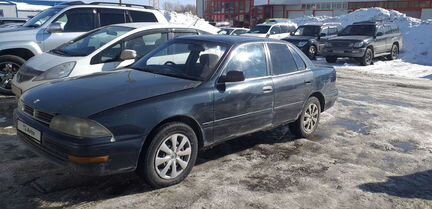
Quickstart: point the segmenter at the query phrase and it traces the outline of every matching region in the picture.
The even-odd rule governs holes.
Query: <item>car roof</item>
[[[216,35],[202,35],[198,36],[184,36],[176,38],[176,39],[180,39],[196,41],[206,41],[224,43],[230,45],[235,45],[244,43],[255,42],[277,42],[284,43],[286,44],[287,42],[275,39],[263,38],[256,37],[240,36],[236,36]]]

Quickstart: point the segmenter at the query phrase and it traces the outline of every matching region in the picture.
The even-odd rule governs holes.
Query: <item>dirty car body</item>
[[[239,136],[275,127],[298,120],[307,99],[313,96],[319,99],[321,112],[334,105],[338,92],[335,85],[336,73],[333,68],[316,66],[298,49],[289,43],[277,40],[232,36],[185,36],[170,41],[138,61],[129,68],[111,72],[104,72],[73,79],[38,86],[22,95],[16,115],[18,123],[18,134],[22,140],[34,150],[63,165],[67,165],[84,174],[103,175],[136,170],[141,155],[143,155],[156,130],[166,123],[179,121],[191,127],[197,136],[199,148],[207,147]],[[60,121],[59,116],[63,120],[72,120],[95,127],[108,134],[94,137],[76,136],[52,127]],[[78,160],[87,157],[95,157],[94,161],[82,163]],[[289,60],[279,56],[279,60],[274,58],[277,54],[282,55],[290,53]],[[177,52],[177,56],[164,56],[172,50]],[[292,68],[281,73],[281,62],[285,63],[284,68]],[[183,67],[188,68],[182,73],[176,73]],[[105,161],[97,157],[107,157]],[[68,96],[64,97],[64,92],[68,92]]]

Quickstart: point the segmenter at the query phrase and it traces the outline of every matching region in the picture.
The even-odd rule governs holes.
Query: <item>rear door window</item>
[[[126,21],[126,17],[125,12],[124,10],[114,9],[99,9],[99,16],[100,26],[112,25],[113,24],[125,23]]]
[[[286,44],[269,44],[268,45],[270,52],[270,57],[273,75],[279,75],[293,72],[297,71],[297,66],[291,52]]]

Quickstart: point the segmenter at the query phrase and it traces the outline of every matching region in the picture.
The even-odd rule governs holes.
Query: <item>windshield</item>
[[[47,22],[50,18],[59,12],[62,8],[50,8],[40,13],[26,22],[23,26],[28,27],[38,27],[42,25]]]
[[[294,36],[318,36],[320,32],[321,27],[319,26],[301,26],[294,32]]]
[[[104,27],[92,32],[88,33],[73,40],[51,51],[57,54],[71,56],[87,56],[114,39],[134,29],[129,27],[113,26],[107,26],[109,27]]]
[[[218,33],[218,34],[223,35],[227,35],[232,34],[230,33],[234,30],[232,29],[221,29]]]
[[[144,57],[134,64],[131,68],[148,72],[174,77],[192,80],[204,80],[210,77],[213,73],[219,62],[227,50],[227,46],[220,43],[206,42],[197,41],[189,42],[181,39],[180,41],[172,42],[160,48],[156,51]]]
[[[343,36],[352,36],[356,35],[367,36],[374,36],[375,34],[375,25],[349,25],[338,35]]]
[[[248,32],[248,33],[259,34],[266,34],[269,30],[271,26],[261,25],[259,25],[255,27]]]

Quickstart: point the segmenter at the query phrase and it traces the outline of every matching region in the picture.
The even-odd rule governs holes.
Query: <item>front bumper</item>
[[[366,48],[324,48],[322,51],[321,55],[327,57],[351,57],[358,58],[363,57],[366,50]]]
[[[34,119],[29,115],[18,110],[15,110],[15,125],[18,120],[41,132],[41,141],[39,142],[28,135],[21,131],[17,130],[17,135],[26,146],[36,153],[57,164],[68,168],[77,173],[86,175],[97,176],[134,171],[136,168],[143,140],[140,138],[111,142],[109,138],[93,139],[78,139],[74,137],[58,133],[49,129],[48,125],[42,123]],[[91,158],[101,156],[108,156],[108,161],[101,163],[78,164],[70,160],[70,156],[77,157],[84,157]]]

